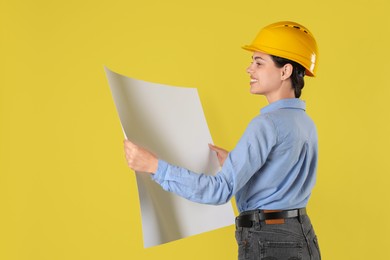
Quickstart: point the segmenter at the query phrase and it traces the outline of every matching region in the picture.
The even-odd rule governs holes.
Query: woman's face
[[[254,52],[252,57],[252,61],[250,65],[246,70],[250,77],[250,92],[253,94],[258,94],[267,96],[271,96],[278,91],[282,83],[282,68],[275,67],[275,64],[270,55],[260,52]]]

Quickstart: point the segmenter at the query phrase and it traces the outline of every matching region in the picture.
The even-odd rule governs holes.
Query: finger
[[[210,144],[209,143],[209,148],[214,151],[218,153],[219,152],[223,150],[223,149],[220,148],[220,147]]]
[[[130,148],[136,147],[137,145],[130,141],[126,139],[124,141],[125,146],[126,146]]]
[[[208,144],[209,148],[213,150],[216,150],[218,148],[216,146],[212,144]]]
[[[126,155],[130,155],[131,154],[133,149],[129,147],[126,145],[124,147],[124,151]]]

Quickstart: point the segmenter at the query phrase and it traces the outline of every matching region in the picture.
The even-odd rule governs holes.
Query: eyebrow
[[[257,57],[252,56],[252,59],[256,60],[258,59],[265,60],[259,56],[255,56]]]

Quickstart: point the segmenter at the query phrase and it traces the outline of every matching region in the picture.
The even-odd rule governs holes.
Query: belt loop
[[[298,220],[300,223],[301,225],[303,222],[303,217],[302,219],[303,215],[302,213],[301,215],[301,209],[298,209]]]
[[[261,229],[260,214],[260,210],[257,210],[255,215],[255,219],[254,226],[255,230],[259,230],[258,231]]]
[[[260,222],[260,210],[257,210],[255,216],[255,220],[256,222]]]

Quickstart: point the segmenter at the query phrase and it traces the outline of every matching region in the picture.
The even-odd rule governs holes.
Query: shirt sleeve
[[[227,203],[235,193],[243,187],[249,180],[265,163],[269,154],[276,143],[277,133],[273,123],[267,116],[259,116],[254,119],[250,123],[236,146],[228,155],[221,170],[215,176],[196,173],[184,168],[172,165],[162,160],[158,161],[158,168],[156,172],[152,177],[154,181],[161,185],[164,190],[172,192],[189,200],[200,203],[217,205]]]

